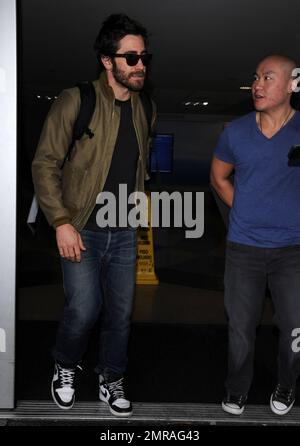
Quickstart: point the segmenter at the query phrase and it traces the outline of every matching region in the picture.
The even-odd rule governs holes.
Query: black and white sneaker
[[[56,363],[55,365],[53,378],[52,380],[51,391],[54,402],[62,409],[70,409],[73,407],[75,399],[75,391],[74,384],[75,374],[76,368],[64,368]]]
[[[283,387],[279,384],[278,383],[275,390],[272,394],[270,400],[270,407],[273,413],[277,414],[278,415],[284,415],[288,413],[291,409],[292,408],[295,401],[295,389],[293,388],[285,388]]]
[[[132,406],[130,401],[126,399],[124,391],[123,383],[124,379],[123,377],[115,381],[111,382],[106,381],[103,375],[99,375],[99,396],[100,400],[107,403],[112,414],[119,417],[127,417],[132,415]]]
[[[243,412],[245,408],[245,403],[247,399],[247,395],[235,395],[228,393],[222,402],[222,409],[226,412],[235,415],[241,415]]]

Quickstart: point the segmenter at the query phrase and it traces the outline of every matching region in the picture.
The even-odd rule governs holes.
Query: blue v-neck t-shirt
[[[252,112],[236,120],[225,128],[220,137],[215,152],[216,158],[225,162],[233,164],[235,169],[234,180],[234,197],[233,206],[230,213],[228,240],[234,242],[253,246],[274,248],[295,245],[300,245],[300,166],[288,166],[288,153],[292,145],[300,144],[300,112],[296,112],[292,118],[275,134],[271,138],[267,138],[259,129],[256,122],[256,112]]]

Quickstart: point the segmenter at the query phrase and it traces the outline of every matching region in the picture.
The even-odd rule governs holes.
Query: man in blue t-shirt
[[[279,415],[285,415],[294,405],[296,381],[300,373],[300,355],[296,337],[300,330],[300,166],[289,159],[290,147],[300,144],[300,112],[295,111],[289,103],[297,80],[291,75],[296,66],[295,62],[287,57],[275,55],[263,59],[257,67],[252,87],[252,95],[256,111],[234,121],[221,134],[211,167],[211,182],[222,200],[231,208],[230,212],[225,271],[225,305],[229,320],[229,339],[228,372],[226,382],[226,395],[222,403],[223,410],[239,416],[243,411],[252,379],[256,326],[261,314],[267,286],[270,290],[275,309],[276,321],[280,331],[278,362],[278,382],[270,400],[271,411]],[[234,184],[228,179],[234,170]]]

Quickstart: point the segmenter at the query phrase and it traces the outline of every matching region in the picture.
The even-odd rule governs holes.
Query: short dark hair
[[[124,14],[112,14],[104,21],[97,37],[94,44],[94,48],[100,61],[100,56],[108,56],[113,54],[117,51],[119,47],[118,45],[120,40],[129,34],[142,36],[146,47],[147,46],[148,40],[148,35],[147,31],[141,24]]]

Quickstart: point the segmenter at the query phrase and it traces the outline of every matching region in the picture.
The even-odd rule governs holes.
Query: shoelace
[[[116,399],[119,398],[125,398],[123,386],[123,382],[124,378],[120,378],[118,381],[112,382],[107,383],[108,389],[109,387],[109,391]]]
[[[237,402],[239,405],[243,405],[243,404],[245,400],[245,396],[243,395],[239,395],[241,396],[237,397]]]
[[[290,404],[293,400],[294,391],[293,388],[289,389],[284,388],[280,385],[277,385],[276,389],[275,390],[273,399],[286,403]]]
[[[63,388],[64,387],[71,387],[73,388],[75,373],[76,369],[77,368],[81,370],[83,369],[79,366],[78,364],[76,368],[74,368],[71,369],[63,368],[57,364],[57,366],[59,377],[60,382]]]

